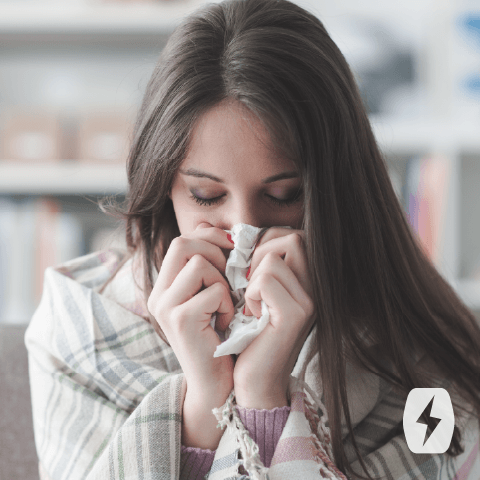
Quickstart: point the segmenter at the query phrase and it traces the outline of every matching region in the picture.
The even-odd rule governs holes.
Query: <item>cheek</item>
[[[170,198],[171,198],[178,226],[181,235],[187,235],[195,231],[200,223],[205,222],[215,225],[216,219],[209,213],[196,207],[182,190],[181,188],[177,187],[172,189]]]
[[[299,215],[298,213],[288,213],[290,214],[285,214],[285,216],[279,216],[276,220],[278,225],[287,225],[296,230],[300,230],[302,227],[303,219],[303,215]]]
[[[206,222],[212,225],[216,225],[215,224],[214,220],[209,217],[210,216],[202,212],[198,212],[191,208],[191,206],[179,206],[175,211],[177,222],[181,235],[186,235],[191,233],[195,231],[200,223]]]

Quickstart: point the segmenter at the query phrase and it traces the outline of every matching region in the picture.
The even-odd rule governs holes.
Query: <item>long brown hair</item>
[[[287,0],[227,0],[222,3],[207,5],[185,19],[169,38],[149,82],[136,120],[127,167],[129,188],[125,207],[101,202],[102,211],[125,220],[128,254],[139,253],[144,269],[145,298],[153,289],[153,264],[159,271],[162,259],[173,238],[180,235],[171,200],[167,196],[177,169],[186,156],[193,125],[208,109],[226,99],[236,100],[251,110],[266,126],[275,145],[297,164],[303,178],[305,247],[313,286],[319,356],[318,374],[322,377],[336,464],[344,473],[351,472],[341,438],[341,417],[343,411],[356,453],[366,471],[353,434],[346,394],[346,362],[350,357],[406,393],[413,388],[432,386],[434,380],[416,370],[413,358],[415,351],[424,353],[480,415],[480,330],[473,315],[427,257],[408,222],[390,181],[385,162],[376,143],[357,85],[344,57],[318,18]],[[448,453],[455,456],[462,452],[460,431],[456,429]],[[375,356],[368,347],[373,343],[379,347]]]

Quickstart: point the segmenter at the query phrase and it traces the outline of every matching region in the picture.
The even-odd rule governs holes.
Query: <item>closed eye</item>
[[[283,207],[292,205],[300,200],[302,192],[302,189],[299,189],[294,196],[286,199],[279,199],[270,195],[266,194],[270,201],[276,205]],[[226,195],[222,195],[218,197],[207,199],[199,197],[192,192],[190,198],[194,200],[198,204],[204,206],[210,206],[216,204]]]
[[[205,206],[209,206],[219,202],[220,200],[224,195],[210,199],[206,199],[196,196],[192,191],[191,194],[190,198],[194,200],[197,204]]]
[[[285,199],[278,199],[267,194],[267,195],[274,204],[281,206],[289,206],[297,203],[300,199],[302,191],[300,189],[293,197]]]

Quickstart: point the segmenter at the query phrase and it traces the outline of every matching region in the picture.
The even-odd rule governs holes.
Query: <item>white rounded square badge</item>
[[[425,453],[432,454],[440,454],[445,452],[449,447],[453,435],[455,422],[453,409],[450,397],[447,391],[442,388],[417,388],[410,391],[406,401],[403,419],[403,425],[408,447],[414,453],[421,454]],[[433,431],[427,431],[427,425],[421,417],[424,410],[427,416],[431,417],[435,425]]]

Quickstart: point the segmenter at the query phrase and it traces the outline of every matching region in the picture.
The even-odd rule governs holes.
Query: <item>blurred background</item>
[[[0,323],[27,324],[41,298],[44,268],[99,249],[124,245],[120,225],[99,210],[95,199],[110,194],[123,200],[126,189],[125,161],[128,149],[130,131],[145,88],[160,53],[175,25],[183,16],[204,3],[200,0],[0,0]],[[429,256],[477,316],[480,311],[480,174],[480,2],[459,0],[405,0],[397,3],[380,0],[299,0],[295,1],[319,17],[350,63],[358,82],[378,140],[386,158],[395,190]]]
[[[126,191],[125,163],[132,124],[154,66],[171,32],[182,17],[202,4],[203,0],[0,0],[0,405],[0,479],[38,480],[38,465],[34,442],[24,332],[41,297],[45,268],[100,249],[124,245],[122,226],[99,210],[95,201],[108,194],[124,200]],[[405,0],[398,2],[379,0],[295,0],[320,18],[346,57],[356,77],[378,141],[385,156],[395,191],[425,251],[479,320],[480,316],[480,49],[480,0]]]

